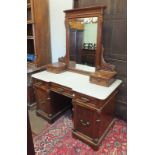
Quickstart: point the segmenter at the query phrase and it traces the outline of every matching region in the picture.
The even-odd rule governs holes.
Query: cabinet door
[[[94,124],[93,119],[94,121],[94,111],[92,110],[79,105],[78,102],[75,102],[74,105],[74,129],[79,132],[80,132],[85,135],[89,136],[91,139],[93,136],[93,128]]]
[[[51,106],[50,99],[51,101],[50,97],[50,93],[48,91],[38,87],[35,87],[35,91],[37,103],[37,110],[40,110],[48,114],[48,115],[51,114],[51,109],[52,111]]]

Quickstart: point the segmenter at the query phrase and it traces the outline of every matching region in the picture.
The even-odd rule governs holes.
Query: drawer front
[[[51,114],[51,107],[50,100],[51,102],[50,93],[49,95],[48,91],[46,91],[40,88],[36,88],[35,86],[35,92],[37,103],[37,109],[41,110],[46,113],[49,114]]]
[[[71,88],[65,87],[58,84],[53,83],[52,82],[51,87],[50,89],[55,92],[66,96],[69,97],[73,98],[71,97],[73,97],[73,92]]]
[[[95,84],[103,86],[108,87],[114,82],[114,79],[104,79],[96,77],[90,77],[90,82]]]
[[[77,93],[75,91],[74,96],[74,100],[81,103],[85,104],[89,106],[96,107],[96,105],[99,101],[97,99],[87,96],[83,94]]]
[[[39,87],[44,89],[48,89],[49,85],[49,83],[47,82],[36,79],[33,79],[33,84],[35,87]]]
[[[74,128],[75,130],[80,132],[85,135],[89,136],[91,139],[93,136],[93,128],[94,124],[93,123],[94,111],[91,110],[80,106],[75,103],[74,104]]]

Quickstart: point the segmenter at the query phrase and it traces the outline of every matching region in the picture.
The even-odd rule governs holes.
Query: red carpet
[[[72,124],[71,115],[70,111],[68,111],[60,118],[53,124],[46,129],[39,135],[38,135],[33,138],[36,155],[126,155],[127,153],[127,123],[121,120],[116,120],[113,127],[110,130],[103,141],[101,146],[99,150],[98,151],[94,151],[87,145],[79,140],[72,138],[72,132],[71,134]]]

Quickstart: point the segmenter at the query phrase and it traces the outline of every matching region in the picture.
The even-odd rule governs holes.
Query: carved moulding
[[[108,87],[109,86],[115,81],[115,79],[117,72],[115,70],[115,66],[109,63],[106,63],[103,56],[104,49],[102,46],[101,58],[101,62],[100,67],[96,67],[96,71],[95,72],[90,74],[90,79],[89,77],[90,82],[95,84]]]

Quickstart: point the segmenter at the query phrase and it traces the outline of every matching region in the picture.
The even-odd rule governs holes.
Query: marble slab
[[[89,80],[89,76],[76,73],[67,71],[62,73],[57,74],[46,71],[41,71],[43,72],[36,73],[31,76],[34,78],[48,82],[53,82],[61,85],[64,86],[72,88],[72,90],[89,96],[103,100],[104,100],[111,95],[111,94],[122,82],[121,80],[117,79],[108,87],[101,86],[94,84],[90,83]]]

